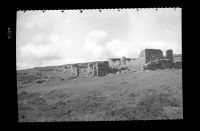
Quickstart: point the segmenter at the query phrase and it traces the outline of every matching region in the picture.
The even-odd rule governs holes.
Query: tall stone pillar
[[[100,64],[96,63],[96,68],[97,76],[99,76],[99,69],[98,65]]]
[[[92,69],[92,73],[94,77],[95,75],[95,67],[93,65]]]
[[[127,58],[123,57],[120,59],[123,66],[124,65],[126,64],[126,59]]]
[[[166,52],[167,58],[171,60],[172,62],[173,60],[173,50],[167,50]]]
[[[78,64],[77,66],[76,64],[77,72],[77,77],[78,77],[80,73],[79,68]]]

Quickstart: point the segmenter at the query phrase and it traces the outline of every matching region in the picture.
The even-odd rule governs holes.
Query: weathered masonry
[[[87,77],[100,76],[104,76],[110,73],[112,69],[116,69],[119,70],[123,68],[127,68],[131,71],[140,71],[144,70],[144,65],[152,61],[166,59],[172,61],[173,61],[173,51],[171,50],[167,50],[166,52],[166,56],[163,56],[163,54],[162,50],[158,49],[144,49],[146,50],[142,50],[138,57],[139,58],[124,58],[126,57],[118,58],[109,58],[109,60],[107,61],[102,61],[86,63],[72,64],[71,65],[69,69],[72,76],[81,77]]]
[[[167,60],[173,61],[173,51],[171,50],[167,50],[166,52],[166,56],[163,56],[163,54],[162,50],[158,49],[144,49],[146,50],[142,50],[141,53],[140,53],[138,58],[124,58],[126,57],[118,58],[109,58],[109,67],[118,68],[127,67],[131,70],[133,71],[137,71],[144,70],[144,65],[152,61],[164,59],[169,59]]]
[[[123,68],[128,68],[128,70],[133,71],[140,71],[144,70],[144,65],[145,65],[150,62],[156,60],[167,59],[171,61],[173,61],[173,51],[171,50],[167,50],[166,52],[166,56],[163,56],[163,52],[159,49],[144,49],[146,50],[142,50],[138,57],[139,58],[124,58],[126,57],[118,58],[109,58],[109,60],[107,61],[100,61],[85,63],[68,64],[66,65],[55,67],[55,69],[51,68],[51,69],[55,71],[52,72],[50,71],[51,76],[56,78],[59,77],[66,78],[70,76],[77,77],[89,77],[100,76],[104,76],[112,72],[113,68],[115,70],[119,70]],[[47,73],[43,71],[43,74]],[[46,75],[49,76],[48,74]]]
[[[151,61],[162,59],[168,59],[172,61],[173,61],[173,51],[171,50],[167,50],[166,52],[166,56],[163,56],[163,52],[159,49],[144,49],[146,50],[142,51],[140,55],[142,55],[139,57],[144,57],[145,63],[145,64]]]
[[[110,57],[108,61],[101,61],[82,63],[68,64],[59,66],[39,67],[18,72],[19,79],[25,77],[28,79],[28,77],[36,79],[41,78],[47,78],[51,80],[54,79],[69,79],[70,77],[74,78],[81,77],[90,77],[101,76],[105,76],[110,73],[115,73],[119,71],[119,74],[122,70],[123,72],[130,71],[141,71],[147,69],[146,66],[153,62],[160,61],[162,68],[162,62],[164,66],[165,67],[163,68],[172,66],[171,65],[182,68],[182,56],[177,56],[175,57],[172,50],[167,50],[164,57],[162,50],[158,49],[144,49],[146,50],[142,50],[138,56],[138,58],[124,58],[126,57],[118,58],[111,58]],[[154,65],[150,65],[151,68],[154,69]],[[26,73],[26,75],[22,74]]]
[[[76,64],[72,64],[69,70],[70,70],[71,74],[71,75],[79,77],[84,77],[99,76],[106,76],[104,75],[108,74],[108,63],[107,61],[103,61],[101,62],[96,62],[86,63]]]

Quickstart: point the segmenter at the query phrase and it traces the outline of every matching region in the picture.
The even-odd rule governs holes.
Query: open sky
[[[81,14],[79,10],[65,10],[63,14],[60,10],[45,11],[45,14],[41,11],[25,11],[27,12],[19,11],[17,13],[17,29],[16,44],[17,70],[36,67],[60,65],[72,63],[86,62],[102,60],[107,60],[112,57],[124,57],[137,58],[140,51],[146,48],[160,49],[164,51],[167,49],[172,49],[175,54],[183,53],[182,52],[181,8],[161,8],[157,10],[153,9],[141,9],[137,12],[136,9],[122,9],[119,11],[116,9],[102,10],[100,13],[99,10],[84,10]]]

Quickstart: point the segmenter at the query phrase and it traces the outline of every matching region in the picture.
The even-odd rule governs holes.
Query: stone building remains
[[[55,78],[63,79],[67,79],[70,77],[90,77],[101,76],[105,76],[110,73],[114,73],[113,72],[117,73],[117,71],[122,71],[122,69],[125,69],[129,71],[142,71],[147,64],[157,60],[165,60],[169,61],[173,64],[173,51],[171,50],[167,50],[166,52],[166,56],[163,56],[163,52],[159,49],[146,49],[141,51],[138,57],[139,58],[124,58],[126,57],[118,58],[111,58],[110,57],[108,61],[99,61],[86,63],[82,63],[70,64],[60,66],[42,67],[31,69],[36,71],[36,74],[38,74],[43,77],[54,79]],[[180,67],[182,63],[178,63],[179,68]],[[175,59],[178,60],[179,56]]]
[[[163,54],[162,50],[158,49],[146,49],[141,51],[138,58],[124,58],[126,57],[118,58],[109,58],[109,66],[115,68],[119,68],[126,67],[130,69],[132,71],[139,71],[144,70],[144,65],[148,64],[150,62],[157,60],[166,59],[172,61],[173,61],[173,51],[171,50],[167,50],[166,52],[166,56],[163,56]]]

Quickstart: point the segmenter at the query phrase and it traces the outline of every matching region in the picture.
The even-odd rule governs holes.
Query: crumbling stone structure
[[[102,61],[104,62],[94,62],[86,63],[72,64],[70,69],[69,69],[72,76],[83,77],[101,76],[105,76],[108,72],[108,62],[106,61]]]
[[[109,66],[108,61],[103,61],[105,62],[97,63],[96,62],[97,66],[96,64],[97,72],[97,76],[104,76],[108,74],[109,72]]]
[[[173,51],[171,50],[167,50],[166,53],[167,57],[166,58],[172,61],[173,61]]]
[[[172,61],[173,61],[173,51],[171,50],[167,50],[166,52],[166,56],[167,57],[163,56],[163,52],[159,49],[144,49],[146,50],[142,50],[141,53],[140,53],[138,58],[124,58],[126,57],[118,58],[110,58],[109,61],[109,67],[116,68],[121,69],[119,68],[127,67],[131,70],[133,71],[137,71],[144,70],[144,65],[150,62],[152,62],[156,60],[166,59]]]
[[[157,49],[145,49],[144,53],[146,53],[144,55],[145,59],[145,63],[149,63],[148,62],[160,59],[164,58],[163,57],[163,52],[161,50]]]
[[[161,59],[168,59],[172,61],[173,61],[173,51],[171,50],[167,50],[166,53],[166,57],[163,56],[163,52],[159,49],[146,49],[142,51],[140,55],[140,57],[144,57],[145,59],[145,64],[151,61],[153,61]]]
[[[80,63],[63,65],[59,66],[43,67],[39,67],[32,69],[26,70],[27,75],[24,75],[19,73],[18,72],[17,77],[19,80],[24,79],[25,76],[28,80],[28,76],[31,76],[31,80],[33,75],[35,79],[45,78],[48,78],[49,80],[60,79],[67,79],[71,77],[75,78],[80,77],[87,77],[104,76],[110,73],[121,73],[129,71],[141,71],[147,69],[161,69],[170,67],[182,68],[182,56],[180,56],[174,57],[173,52],[172,50],[167,50],[166,52],[166,56],[163,56],[163,52],[161,50],[157,49],[146,49],[141,51],[138,58],[124,58],[126,57],[118,58],[111,58],[110,57],[108,61],[100,61],[85,63]],[[38,73],[39,70],[39,75]]]

